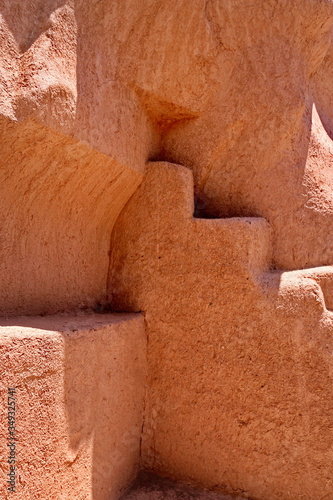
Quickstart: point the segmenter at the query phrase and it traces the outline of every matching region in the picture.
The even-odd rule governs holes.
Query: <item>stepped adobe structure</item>
[[[0,446],[0,498],[22,500],[152,500],[165,499],[333,500],[333,2],[329,0],[32,0],[0,0],[0,360],[1,369]]]

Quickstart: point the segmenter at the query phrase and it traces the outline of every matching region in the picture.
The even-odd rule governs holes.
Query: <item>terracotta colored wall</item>
[[[1,229],[0,252],[0,314],[37,314],[90,306],[105,302],[111,231],[115,220],[124,204],[140,182],[139,174],[94,151],[44,127],[28,122],[23,125],[16,125],[7,122],[2,128],[2,147],[0,153],[0,221]]]
[[[143,318],[137,315],[81,315],[76,316],[20,317],[9,320],[2,320],[0,328],[1,396],[0,424],[1,430],[0,450],[2,458],[0,467],[1,473],[0,496],[4,499],[15,498],[19,500],[36,499],[116,499],[134,477],[138,469],[146,372],[146,340]],[[7,492],[8,457],[7,436],[7,387],[15,387],[16,411],[16,493]]]
[[[117,221],[114,236],[117,243],[112,255],[112,272],[110,276],[110,299],[117,310],[145,311],[148,340],[149,389],[143,438],[143,460],[146,467],[160,473],[196,481],[206,486],[252,498],[278,500],[317,500],[330,495],[333,466],[331,450],[333,421],[330,409],[333,403],[331,387],[333,315],[326,307],[331,307],[330,289],[333,273],[332,267],[293,272],[271,271],[270,227],[263,218],[193,219],[193,186],[190,172],[183,167],[159,162],[149,164],[145,180]]]
[[[106,305],[108,281],[113,308],[145,312],[149,337],[149,381],[151,392],[147,407],[144,440],[146,466],[161,472],[258,497],[318,500],[331,494],[331,358],[331,267],[333,261],[332,218],[332,47],[333,5],[329,0],[206,1],[68,0],[0,0],[0,135],[0,315],[41,314]],[[182,164],[182,168],[156,163],[150,165],[143,189],[135,193],[150,159]],[[192,219],[193,212],[202,217],[227,217],[231,219]],[[71,368],[80,362],[73,351]],[[31,354],[22,347],[23,358]],[[134,192],[124,212],[117,218]]]
[[[250,0],[172,2],[127,0],[109,1],[55,0],[51,2],[2,0],[0,4],[1,19],[0,40],[0,113],[10,124],[2,122],[1,187],[14,198],[18,209],[13,212],[5,195],[0,201],[0,214],[5,221],[2,239],[10,242],[2,253],[7,292],[1,291],[2,312],[38,313],[96,304],[105,298],[107,242],[117,215],[141,181],[146,161],[153,158],[183,164],[193,171],[196,196],[200,211],[215,216],[262,216],[268,220],[272,229],[273,264],[278,268],[295,269],[331,264],[333,258],[331,237],[332,213],[330,161],[333,153],[330,141],[315,112],[312,120],[312,110],[315,104],[328,134],[332,130],[331,103],[332,48],[331,33],[333,22],[332,2],[325,0],[299,0],[261,3]],[[23,215],[34,211],[31,202],[36,200],[34,218],[43,217],[36,228]],[[68,162],[81,174],[68,180]],[[65,146],[69,137],[79,143],[72,149]],[[53,211],[52,234],[46,223]],[[44,187],[38,192],[35,176]],[[15,243],[22,234],[21,249]],[[47,241],[48,251],[38,243]]]

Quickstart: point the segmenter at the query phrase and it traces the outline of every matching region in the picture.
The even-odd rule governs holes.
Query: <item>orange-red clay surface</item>
[[[0,0],[0,338],[1,394],[6,402],[8,384],[18,386],[17,499],[118,500],[140,468],[254,500],[333,500],[333,266],[333,110],[333,2],[329,0],[91,0]],[[6,455],[6,405],[1,406],[1,450]],[[7,461],[1,462],[1,495],[6,498]],[[125,313],[124,317],[92,314],[111,310]]]

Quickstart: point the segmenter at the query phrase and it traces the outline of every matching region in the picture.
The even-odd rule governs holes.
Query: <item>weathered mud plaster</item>
[[[0,332],[1,393],[0,424],[1,475],[0,494],[2,499],[16,498],[20,500],[35,499],[92,499],[109,500],[118,497],[138,472],[146,371],[146,340],[143,317],[139,315],[81,315],[74,316],[19,317],[1,321]],[[7,475],[9,471],[7,439],[7,388],[15,387],[16,413],[16,493],[7,491]]]
[[[264,218],[193,219],[193,184],[190,172],[183,167],[159,162],[149,164],[145,180],[116,222],[109,289],[112,306],[117,310],[145,311],[148,340],[148,396],[143,437],[143,462],[145,467],[165,475],[195,481],[208,487],[263,500],[317,500],[331,496],[333,471],[332,441],[333,437],[332,393],[333,345],[333,314],[330,310],[333,267],[291,272],[270,271],[271,257],[270,227]]]
[[[0,134],[3,141],[0,156],[0,223],[1,227],[0,252],[0,314],[43,314],[77,308],[90,307],[105,303],[111,232],[114,223],[125,202],[137,187],[141,179],[138,173],[116,162],[109,157],[47,128],[30,121],[18,125],[11,122],[2,123]]]
[[[333,213],[332,147],[333,3],[329,0],[112,0],[0,0],[0,315],[33,315],[107,306],[107,287],[115,309],[145,312],[149,339],[149,394],[142,442],[144,465],[163,473],[264,500],[319,500],[332,497],[332,315]],[[25,375],[19,361],[36,353],[34,339],[22,346],[22,359],[11,358],[19,380]],[[52,494],[56,468],[45,466],[44,486]],[[118,400],[122,412],[133,395],[132,386],[126,387]],[[28,485],[35,473],[27,450],[24,456]],[[57,361],[62,355],[59,334],[51,334]],[[141,191],[137,192],[148,160],[169,161],[150,165]],[[100,343],[97,357],[112,354]],[[74,497],[89,481],[83,474]],[[74,352],[69,362],[72,371],[79,362]],[[60,373],[57,367],[52,384],[58,388]],[[129,478],[133,470],[131,464],[123,477]],[[36,354],[31,372],[38,371]],[[39,420],[38,406],[30,410]],[[91,354],[91,343],[81,345]],[[94,500],[105,494],[95,490]],[[103,373],[97,383],[105,384]]]
[[[218,492],[213,492],[206,489],[202,489],[194,488],[187,484],[175,482],[146,472],[141,472],[133,484],[131,489],[120,499],[123,500],[159,500],[162,498],[165,500],[243,500],[244,497],[236,496],[227,496]]]
[[[193,171],[198,208],[203,214],[217,216],[262,216],[270,222],[273,240],[273,263],[277,268],[295,269],[326,265],[333,263],[331,144],[327,134],[332,132],[332,47],[333,3],[328,0],[306,0],[254,2],[250,0],[139,1],[135,0],[98,1],[68,0],[36,1],[0,0],[0,102],[2,146],[0,156],[2,189],[15,198],[16,210],[11,210],[7,196],[0,198],[0,216],[9,222],[1,227],[1,241],[11,241],[1,250],[2,274],[13,277],[8,292],[0,291],[1,311],[18,314],[46,312],[95,305],[105,299],[105,271],[108,259],[106,247],[116,217],[140,182],[147,159],[162,159],[185,165]],[[46,235],[43,221],[31,228],[31,215],[38,219],[38,213],[55,228]],[[80,179],[67,175],[69,163]],[[43,184],[42,193],[36,185],[36,179]],[[73,141],[73,151],[65,145]]]

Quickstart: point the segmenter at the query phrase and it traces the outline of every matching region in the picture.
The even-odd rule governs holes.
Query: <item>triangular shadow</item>
[[[25,52],[39,37],[42,33],[48,30],[51,25],[50,17],[53,12],[67,3],[67,0],[48,0],[46,3],[45,0],[35,0],[32,2],[25,2],[21,0],[3,0],[0,4],[0,13],[16,41],[21,52]]]

